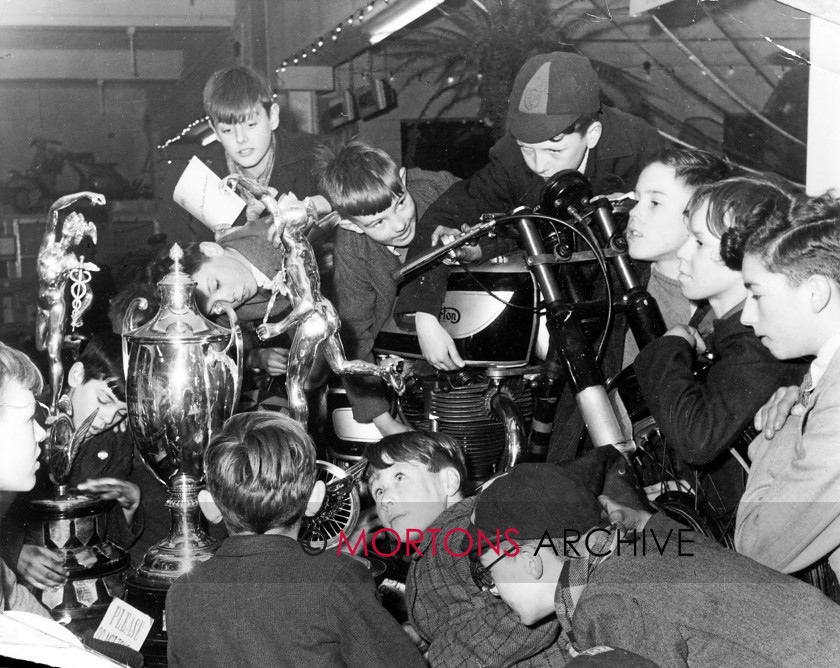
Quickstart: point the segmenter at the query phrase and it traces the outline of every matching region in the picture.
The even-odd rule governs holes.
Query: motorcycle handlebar
[[[488,233],[492,230],[501,219],[493,219],[479,223],[473,227],[467,232],[448,243],[434,248],[413,260],[403,265],[391,274],[394,281],[399,283],[405,280],[412,274],[444,257],[452,250],[459,248],[473,239]]]

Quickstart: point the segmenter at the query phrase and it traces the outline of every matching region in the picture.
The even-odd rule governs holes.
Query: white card
[[[152,627],[152,618],[120,599],[114,598],[111,603],[102,621],[94,634],[93,638],[125,645],[135,650],[139,651]]]

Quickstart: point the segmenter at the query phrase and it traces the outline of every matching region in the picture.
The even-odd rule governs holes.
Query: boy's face
[[[524,160],[531,171],[545,180],[549,179],[560,171],[569,169],[576,170],[580,167],[587,150],[595,147],[600,139],[602,126],[600,122],[595,122],[583,133],[572,133],[560,136],[558,140],[553,139],[532,144],[517,141]]]
[[[416,209],[412,196],[405,190],[400,197],[393,200],[391,206],[382,212],[376,214],[353,217],[353,219],[366,235],[380,244],[397,247],[405,247],[409,245],[415,236],[416,222]]]
[[[655,262],[659,262],[676,259],[677,250],[684,244],[688,236],[688,231],[683,219],[683,213],[692,193],[692,189],[685,185],[682,179],[677,179],[675,168],[661,163],[654,163],[647,166],[640,174],[635,191],[636,204],[630,212],[626,236],[630,256],[634,259]]]
[[[415,204],[413,199],[405,187],[405,171],[403,167],[400,171],[400,178],[403,184],[403,194],[399,197],[392,199],[391,205],[385,210],[376,214],[353,217],[353,220],[365,234],[378,243],[389,246],[398,247],[408,247],[415,235],[417,217]]]
[[[273,132],[279,126],[279,108],[277,104],[272,104],[268,112],[262,104],[250,110],[244,122],[231,124],[218,122],[214,124],[216,134],[226,153],[238,165],[252,176],[257,176],[262,172],[268,161],[268,153],[271,143]]]
[[[236,258],[226,254],[222,250],[221,254],[213,254],[191,275],[197,284],[196,289],[199,305],[206,314],[220,314],[224,312],[223,305],[227,304],[235,309],[255,297],[259,289],[256,279],[250,269]]]
[[[45,439],[46,433],[36,419],[36,402],[32,391],[24,388],[18,381],[11,380],[0,398],[0,425],[2,425],[3,437],[0,441],[0,491],[29,491],[34,485],[40,452],[39,443]]]
[[[753,328],[755,334],[777,359],[788,359],[815,354],[819,347],[808,342],[807,325],[812,316],[808,288],[805,282],[795,287],[791,286],[783,274],[768,271],[756,255],[746,254],[743,262],[742,273],[748,296],[741,317],[742,323]]]
[[[74,426],[78,429],[87,417],[98,409],[98,412],[86,436],[90,437],[109,430],[124,420],[127,414],[127,406],[125,402],[117,398],[105,380],[95,379],[83,380],[83,367],[81,362],[76,362],[68,375],[68,383],[71,387],[70,398],[72,405]]]
[[[394,463],[386,469],[379,470],[371,477],[369,485],[379,518],[385,527],[393,529],[404,541],[407,529],[415,529],[423,531],[432,526],[437,517],[447,508],[449,497],[447,478],[450,470],[444,469],[436,473],[429,471],[426,465],[415,461]],[[416,538],[417,534],[411,533]]]
[[[684,296],[692,300],[709,299],[719,318],[722,314],[715,307],[715,302],[735,307],[743,297],[743,287],[741,273],[730,269],[724,264],[720,256],[720,240],[711,233],[706,224],[708,207],[708,202],[703,202],[688,221],[688,238],[676,253],[679,260],[679,280]]]
[[[537,581],[529,571],[525,555],[500,558],[491,568],[490,573],[494,582],[494,587],[490,592],[502,599],[517,615],[523,625],[533,625],[554,612],[553,589]],[[492,550],[483,550],[480,559],[483,566],[487,567],[500,557]],[[501,547],[509,553],[515,552],[515,548],[509,542]],[[520,546],[521,550],[529,548]]]

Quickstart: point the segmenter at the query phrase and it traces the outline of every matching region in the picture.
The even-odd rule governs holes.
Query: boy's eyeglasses
[[[495,587],[495,583],[490,572],[495,565],[504,558],[511,555],[503,553],[486,566],[482,565],[475,554],[471,555],[470,569],[472,578],[477,587],[482,591],[492,591]]]

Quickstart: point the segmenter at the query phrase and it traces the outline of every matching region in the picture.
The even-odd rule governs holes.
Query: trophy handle
[[[147,299],[140,297],[136,297],[130,304],[123,317],[122,330],[122,350],[124,373],[125,378],[128,378],[128,362],[129,358],[128,341],[125,335],[136,328],[134,322],[135,314],[138,309],[146,310],[149,305]]]
[[[244,355],[244,349],[243,336],[234,309],[228,304],[224,304],[224,308],[230,324],[231,336],[226,347],[221,354],[227,354],[231,346],[235,341],[236,349],[236,358],[237,372],[235,380],[234,406],[238,404],[240,397],[243,377]]]

